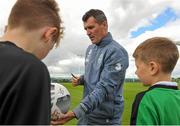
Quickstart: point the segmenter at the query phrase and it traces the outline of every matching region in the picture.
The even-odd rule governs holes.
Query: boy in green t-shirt
[[[176,82],[171,82],[171,74],[176,64],[179,57],[179,53],[177,47],[172,41],[167,38],[159,37],[155,37],[149,39],[145,41],[137,47],[132,56],[135,58],[135,63],[137,68],[136,72],[135,72],[144,85],[151,86],[148,90],[138,93],[136,97],[132,106],[132,110],[130,124],[133,125],[180,125],[180,90],[178,90],[178,86]]]

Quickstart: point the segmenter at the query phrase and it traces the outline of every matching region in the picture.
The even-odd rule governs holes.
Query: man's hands
[[[74,87],[78,85],[80,80],[80,77],[76,76],[72,74],[71,73],[72,77],[72,80],[71,78],[72,84],[73,88]]]
[[[51,120],[51,125],[61,125],[66,123],[74,118],[75,118],[75,116],[74,112],[70,111],[65,114],[62,114],[61,117],[55,120]]]

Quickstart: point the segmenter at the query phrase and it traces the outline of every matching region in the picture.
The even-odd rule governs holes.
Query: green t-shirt
[[[131,124],[144,125],[180,125],[180,91],[177,86],[157,85],[151,86],[148,90],[137,94],[137,95],[133,104],[132,111],[131,120]]]

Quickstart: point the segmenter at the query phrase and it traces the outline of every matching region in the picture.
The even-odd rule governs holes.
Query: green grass
[[[125,106],[123,114],[122,125],[129,125],[131,112],[131,108],[135,95],[139,92],[147,89],[149,87],[146,87],[139,83],[125,83],[124,86],[124,96]],[[63,84],[69,91],[71,95],[71,105],[70,110],[71,110],[77,106],[82,98],[83,92],[83,88],[82,86],[72,87],[70,83],[67,83]],[[74,119],[72,120],[65,125],[76,125],[78,120]],[[179,87],[180,89],[180,85],[179,83]]]
[[[132,104],[134,100],[135,95],[139,92],[147,89],[149,87],[146,87],[139,83],[125,83],[124,86],[124,110],[123,114],[122,123],[124,125],[128,125],[130,121],[131,110]]]

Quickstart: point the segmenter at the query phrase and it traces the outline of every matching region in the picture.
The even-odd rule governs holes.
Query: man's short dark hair
[[[91,9],[85,13],[82,18],[83,22],[86,22],[87,21],[89,17],[94,17],[98,23],[103,23],[101,22],[107,21],[107,19],[103,11],[98,9]]]

